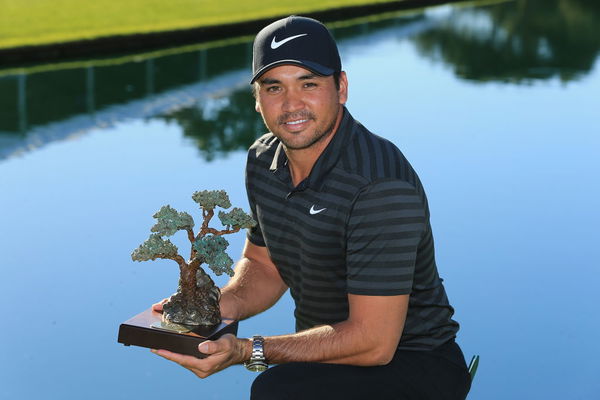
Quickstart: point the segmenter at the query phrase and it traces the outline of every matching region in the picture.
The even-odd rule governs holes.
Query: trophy
[[[199,352],[198,345],[205,340],[213,340],[227,333],[237,334],[237,321],[221,318],[219,306],[220,290],[200,265],[205,264],[217,275],[226,274],[233,276],[233,261],[225,251],[230,243],[222,236],[235,233],[241,229],[254,227],[257,223],[240,208],[233,208],[230,212],[219,211],[218,217],[225,229],[219,230],[208,226],[215,213],[215,207],[226,209],[232,207],[226,191],[204,191],[193,192],[192,199],[201,207],[203,220],[198,232],[194,233],[194,220],[187,212],[179,212],[168,205],[164,206],[152,216],[158,221],[151,229],[152,235],[131,254],[133,261],[143,261],[161,259],[171,259],[179,265],[180,275],[177,291],[163,305],[162,314],[150,308],[119,325],[118,342],[127,346],[133,345],[155,349],[162,349],[203,358],[203,354]],[[190,258],[186,261],[179,253],[178,248],[167,237],[181,230],[185,231],[191,244]]]

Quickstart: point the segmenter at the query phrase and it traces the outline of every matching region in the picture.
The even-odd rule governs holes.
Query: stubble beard
[[[322,131],[317,127],[308,137],[306,142],[298,143],[294,143],[282,134],[277,132],[277,130],[271,129],[270,130],[282,143],[287,149],[294,150],[301,150],[309,148],[331,134],[335,126],[337,118],[337,114],[335,114],[328,123]],[[291,120],[306,119],[316,121],[315,115],[309,111],[303,111],[295,113],[287,113],[280,116],[277,121],[277,126]],[[306,133],[298,133],[290,135],[302,135]],[[264,124],[268,126],[266,120]]]

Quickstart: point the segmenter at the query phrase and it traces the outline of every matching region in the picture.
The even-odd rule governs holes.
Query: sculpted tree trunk
[[[211,278],[200,265],[206,263],[218,275],[224,273],[233,276],[233,261],[225,251],[229,243],[221,236],[237,232],[241,229],[252,227],[257,223],[241,209],[235,207],[228,213],[220,211],[218,216],[225,229],[219,230],[209,227],[216,206],[227,208],[232,207],[225,191],[202,191],[193,193],[192,197],[202,208],[203,221],[200,231],[195,235],[193,231],[194,222],[191,216],[184,212],[178,212],[168,205],[161,208],[154,216],[158,221],[151,229],[154,234],[132,253],[132,260],[137,261],[154,260],[158,258],[171,259],[178,263],[180,270],[178,290],[163,306],[163,320],[174,323],[195,326],[201,325],[210,326],[219,324],[221,320],[219,305],[220,291]],[[180,230],[185,230],[191,245],[190,258],[187,262],[179,254],[176,246],[161,236],[170,236]]]
[[[219,306],[220,291],[211,278],[200,267],[200,261],[196,259],[190,262],[180,265],[180,278],[177,293],[171,296],[167,302],[163,305],[163,316],[167,321],[185,325],[215,325],[221,323],[221,318]]]

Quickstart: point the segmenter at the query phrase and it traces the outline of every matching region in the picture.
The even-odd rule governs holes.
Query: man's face
[[[342,113],[342,106],[347,100],[347,81],[344,71],[340,76],[339,90],[337,89],[332,76],[319,76],[308,70],[294,65],[283,65],[271,69],[266,72],[256,81],[256,110],[261,114],[268,129],[283,142],[286,148],[295,150],[308,148],[333,132],[338,126]]]

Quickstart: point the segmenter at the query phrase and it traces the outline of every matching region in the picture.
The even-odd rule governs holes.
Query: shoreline
[[[226,24],[215,26],[207,26],[171,31],[165,31],[142,34],[109,36],[95,39],[74,41],[50,44],[25,46],[4,49],[0,49],[0,68],[15,67],[26,64],[33,64],[43,62],[66,61],[91,57],[98,57],[117,56],[138,51],[150,51],[170,47],[207,42],[248,35],[253,35],[270,22],[288,15],[288,14],[237,23]],[[325,23],[346,19],[359,16],[364,16],[393,11],[399,11],[449,3],[460,2],[466,0],[398,0],[385,3],[369,4],[304,13],[302,15],[318,19]]]

